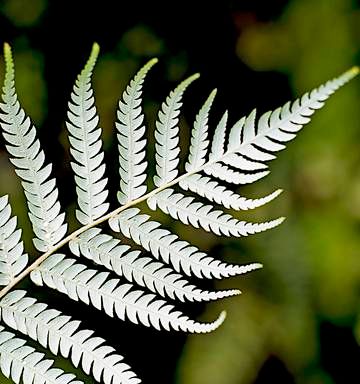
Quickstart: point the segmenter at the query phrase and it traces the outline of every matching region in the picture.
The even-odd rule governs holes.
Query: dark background
[[[355,80],[332,99],[300,136],[272,165],[272,174],[263,181],[240,189],[240,193],[250,197],[262,196],[279,187],[286,189],[285,193],[267,207],[241,216],[255,221],[283,215],[289,217],[280,228],[246,239],[221,239],[207,234],[200,236],[168,220],[167,224],[214,256],[238,263],[260,261],[266,265],[262,271],[216,284],[216,288],[237,287],[244,292],[243,296],[207,305],[183,305],[182,309],[194,317],[211,320],[223,309],[228,310],[228,319],[220,330],[211,335],[190,336],[157,331],[111,319],[80,303],[74,303],[60,295],[38,289],[26,281],[23,285],[33,294],[57,308],[82,318],[85,326],[93,328],[122,354],[145,383],[169,384],[316,383],[351,383],[359,381],[360,339],[360,173],[359,80]],[[144,93],[144,107],[149,128],[149,159],[154,151],[152,137],[157,108],[170,90],[187,75],[200,71],[201,79],[191,86],[184,100],[182,142],[188,144],[190,124],[201,104],[214,86],[219,90],[210,121],[214,124],[225,108],[229,109],[232,123],[256,106],[260,112],[275,108],[333,77],[359,62],[360,32],[360,8],[358,2],[349,0],[233,1],[183,1],[179,2],[0,0],[0,38],[13,46],[16,66],[18,94],[26,110],[37,126],[41,142],[58,178],[61,203],[67,209],[71,229],[76,227],[73,213],[75,194],[64,124],[67,105],[73,82],[84,63],[95,40],[101,45],[101,53],[94,75],[94,86],[104,139],[110,184],[115,192],[118,183],[113,124],[117,101],[131,77],[148,58],[157,56],[160,62],[147,78]],[[21,190],[1,144],[0,159],[0,194],[9,193],[24,233],[28,251],[35,257]]]

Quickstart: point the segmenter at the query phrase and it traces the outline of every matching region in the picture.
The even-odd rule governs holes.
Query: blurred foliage
[[[259,295],[249,295],[247,286],[244,297],[226,303],[230,319],[221,331],[204,339],[191,336],[186,344],[179,370],[178,383],[195,384],[237,384],[254,382],[261,367],[268,358],[275,356],[283,362],[294,377],[295,383],[331,383],[332,381],[321,365],[320,350],[320,321],[326,320],[342,326],[353,326],[356,314],[360,308],[360,290],[359,175],[359,83],[355,82],[328,103],[326,110],[316,115],[309,129],[305,130],[287,152],[280,155],[280,161],[272,164],[274,176],[264,181],[270,190],[273,184],[284,186],[290,202],[282,211],[289,218],[282,227],[268,235],[256,236],[245,243],[245,249],[238,249],[238,261],[247,253],[264,262],[266,268],[260,273],[255,287]],[[253,70],[264,71],[274,70],[284,72],[292,85],[294,97],[312,88],[320,82],[340,73],[353,65],[359,45],[355,38],[356,7],[351,0],[292,0],[278,20],[267,23],[259,22],[250,23],[241,32],[237,45],[237,53]],[[213,317],[219,309],[217,303],[207,306],[208,315]],[[225,346],[226,340],[232,341]]]
[[[89,3],[77,13],[69,9],[69,2],[47,2],[43,0],[2,0],[0,4],[3,31],[14,30],[12,43],[15,52],[18,94],[26,110],[39,128],[39,134],[43,142],[53,145],[60,139],[64,158],[57,159],[49,147],[46,153],[55,157],[55,171],[60,179],[60,198],[70,203],[73,199],[73,182],[68,166],[69,159],[67,138],[63,124],[52,119],[48,102],[60,104],[57,111],[63,122],[72,81],[84,62],[90,39],[104,39],[104,48],[95,70],[94,88],[104,138],[111,188],[117,188],[116,147],[114,143],[114,124],[118,99],[132,75],[150,56],[164,57],[145,84],[144,108],[149,126],[149,163],[153,167],[153,137],[154,121],[158,107],[171,88],[191,71],[198,71],[202,64],[206,82],[213,76],[219,76],[206,87],[220,84],[220,105],[222,94],[236,105],[274,94],[266,103],[268,109],[277,108],[277,100],[288,101],[279,80],[291,85],[293,98],[351,67],[360,51],[360,7],[352,0],[300,0],[265,2],[232,1],[215,4],[213,13],[218,23],[210,23],[211,31],[205,29],[209,4],[187,19],[182,16],[196,5],[170,6],[174,19],[166,30],[154,4],[147,5],[155,11],[145,15],[140,13],[141,3],[133,5],[140,15],[122,9],[117,15],[115,2],[98,4],[93,10],[95,20],[108,8],[105,20],[100,26],[88,16]],[[355,80],[329,101],[324,111],[317,112],[312,122],[271,166],[272,175],[252,186],[241,188],[239,192],[249,197],[259,197],[281,186],[285,191],[275,202],[253,212],[245,212],[236,216],[255,221],[283,215],[289,217],[280,228],[245,239],[228,240],[192,230],[167,218],[166,223],[186,239],[191,239],[214,256],[234,263],[263,262],[266,268],[245,277],[233,278],[215,285],[220,289],[238,287],[244,291],[243,296],[207,305],[202,318],[211,320],[223,309],[228,310],[228,318],[221,330],[209,335],[189,336],[182,352],[174,382],[181,384],[213,384],[284,383],[331,384],[360,381],[360,372],[353,381],[347,380],[352,371],[336,372],[324,362],[322,323],[332,323],[335,328],[348,329],[360,343],[360,140],[359,81]],[[139,371],[146,360],[150,377],[157,377],[157,384],[170,383],[158,377],[173,366],[177,351],[173,335],[155,335],[159,351],[152,356],[140,354],[152,349],[145,342],[138,346],[138,338],[130,353],[123,345],[119,352],[131,358],[126,360]],[[0,194],[8,193],[25,234],[27,250],[31,252],[31,233],[24,209],[23,193],[5,152],[0,150]],[[189,126],[208,89],[198,98],[198,84],[185,97],[181,141],[186,147],[189,137]],[[53,24],[60,41],[71,36],[75,48],[65,57],[50,38],[46,42],[46,34]],[[132,343],[133,335],[116,324],[116,332],[109,328],[108,333],[121,339],[121,344]],[[333,344],[334,366],[340,362],[342,352],[348,361],[353,357]],[[279,14],[258,18],[256,12],[265,13],[271,8],[281,8],[278,3],[287,3]],[[111,25],[109,18],[125,14],[123,26]],[[225,36],[224,27],[234,31],[234,40],[220,40]],[[253,86],[252,79],[273,87],[268,89]],[[235,60],[220,56],[226,46]],[[176,40],[175,29],[181,39],[187,39],[183,46]],[[77,30],[67,18],[73,12]],[[44,50],[49,55],[48,61],[39,53]],[[68,203],[66,209],[71,212],[75,205]],[[209,36],[219,36],[219,42],[212,41]],[[59,16],[56,6],[65,9]],[[232,18],[225,19],[223,8]],[[239,107],[234,113],[247,113]],[[71,228],[76,225],[71,213]],[[221,81],[229,88],[222,91]],[[53,20],[48,14],[52,6]],[[62,185],[70,185],[65,193]],[[228,67],[219,67],[223,60]],[[131,13],[136,20],[129,22]],[[4,70],[0,64],[1,79]]]
[[[0,3],[0,9],[3,14],[7,16],[7,17],[15,26],[20,27],[29,27],[37,23],[45,10],[47,5],[47,1],[45,0],[2,0]]]

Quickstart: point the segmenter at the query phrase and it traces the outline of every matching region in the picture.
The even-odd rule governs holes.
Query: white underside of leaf
[[[205,253],[200,251],[194,246],[185,241],[179,239],[178,236],[165,229],[159,228],[160,224],[153,221],[149,221],[149,215],[138,214],[139,209],[133,208],[124,211],[109,221],[110,227],[117,232],[121,232],[126,236],[152,253],[155,258],[163,260],[166,264],[171,264],[177,272],[182,272],[189,276],[195,275],[200,278],[221,278],[243,274],[262,267],[261,264],[255,263],[247,265],[233,265],[224,263],[209,256]]]
[[[194,124],[191,137],[188,160],[185,165],[185,169],[187,172],[191,172],[205,164],[209,141],[208,138],[208,117],[210,109],[216,95],[217,91],[216,89],[212,91],[197,115]]]
[[[67,373],[58,368],[52,368],[53,361],[44,359],[44,354],[36,351],[34,348],[27,345],[25,340],[16,337],[13,333],[6,331],[4,327],[0,325],[0,365],[1,371],[5,377],[10,378],[14,383],[18,384],[22,383],[27,384],[84,384],[82,381],[74,380],[75,375]]]
[[[141,256],[139,251],[129,251],[130,247],[125,245],[120,244],[120,241],[106,234],[100,234],[101,230],[94,228],[82,234],[77,240],[73,249],[77,255],[82,255],[98,264],[103,265],[108,269],[115,272],[118,276],[124,276],[129,282],[133,282],[154,292],[165,298],[178,299],[181,301],[206,301],[215,300],[240,294],[240,291],[235,289],[220,291],[210,291],[202,290],[191,284],[180,274],[175,272],[161,262],[152,260],[152,258]]]
[[[85,265],[79,264],[73,259],[67,258],[61,254],[54,254],[31,273],[31,278],[34,283],[40,286],[44,284],[65,294],[74,300],[83,302],[105,312],[110,317],[117,317],[122,320],[128,320],[136,324],[142,324],[148,327],[152,326],[157,329],[173,330],[194,333],[208,333],[220,326],[226,316],[222,313],[213,323],[199,323],[189,318],[162,299],[157,299],[155,295],[146,293],[138,289],[134,290],[132,284],[125,284],[119,285],[119,279],[108,279],[109,273],[88,269]]]
[[[145,156],[146,139],[144,138],[145,130],[143,123],[144,118],[141,108],[141,104],[142,86],[147,73],[158,60],[154,59],[148,62],[137,74],[126,89],[119,103],[119,107],[117,112],[118,122],[116,123],[119,155],[120,190],[118,194],[118,199],[119,203],[124,205],[133,200],[138,198],[146,193],[147,188],[145,184],[147,163]]]
[[[123,357],[117,354],[113,348],[104,344],[104,339],[93,336],[94,331],[88,330],[79,330],[80,321],[74,320],[58,311],[53,309],[49,309],[46,304],[38,302],[34,299],[29,297],[25,297],[26,292],[17,290],[10,293],[0,301],[1,319],[10,327],[30,337],[34,340],[39,342],[44,348],[48,348],[54,355],[60,355],[66,358],[70,358],[75,367],[81,366],[86,374],[91,374],[97,382],[107,384],[117,383],[126,384],[138,384],[140,381],[130,369],[128,365],[122,362]]]
[[[91,76],[98,52],[98,47],[95,43],[90,57],[84,69],[78,77],[73,89],[69,106],[68,116],[69,120],[66,125],[70,134],[69,139],[71,146],[70,150],[75,162],[71,163],[72,168],[75,174],[75,178],[79,210],[76,211],[77,219],[84,225],[91,223],[98,218],[102,216],[107,212],[109,205],[106,201],[108,192],[105,188],[107,183],[107,179],[103,177],[105,170],[105,165],[103,162],[104,154],[102,150],[101,130],[98,126],[99,120],[94,102],[93,92],[91,86]]]
[[[23,243],[21,240],[21,229],[16,229],[17,221],[17,217],[11,217],[11,207],[8,201],[8,195],[0,197],[0,285],[6,285],[13,281],[13,280],[18,274],[22,272],[27,265],[28,261],[28,255],[23,253],[24,248]]]
[[[34,245],[39,251],[46,252],[61,240],[65,235],[68,226],[64,222],[65,217],[64,213],[60,213],[61,208],[58,199],[58,191],[56,187],[54,179],[49,179],[51,171],[51,164],[45,165],[45,156],[40,147],[40,143],[36,136],[36,130],[20,105],[17,99],[14,80],[14,69],[11,54],[10,46],[5,46],[6,72],[2,98],[4,102],[0,105],[3,112],[0,116],[3,135],[8,144],[6,146],[7,150],[12,157],[11,162],[15,165],[17,175],[21,178],[29,209],[29,217],[32,223],[34,234],[35,232]]]
[[[171,189],[166,189],[148,199],[148,204],[150,208],[154,210],[158,207],[165,213],[187,225],[191,225],[197,228],[201,227],[207,231],[218,235],[233,236],[238,237],[258,233],[275,227],[283,222],[283,217],[269,222],[259,223],[251,223],[237,220],[231,215],[218,210],[214,210],[212,205],[205,205],[197,201],[192,197],[187,197],[180,193],[176,193]]]
[[[180,151],[179,145],[179,139],[178,135],[179,131],[178,123],[183,93],[190,83],[200,76],[196,74],[181,82],[175,90],[170,93],[166,100],[162,105],[161,109],[158,114],[158,119],[156,122],[156,127],[155,136],[156,142],[155,146],[156,150],[156,170],[157,174],[154,177],[154,183],[158,188],[176,178],[178,171],[176,168],[179,162],[178,156]]]
[[[241,210],[247,210],[256,208],[264,205],[274,199],[282,193],[281,189],[277,190],[270,194],[264,197],[256,199],[249,199],[239,195],[221,185],[217,182],[206,176],[203,176],[199,174],[194,174],[181,180],[179,184],[182,189],[186,191],[191,191],[199,195],[228,209]]]

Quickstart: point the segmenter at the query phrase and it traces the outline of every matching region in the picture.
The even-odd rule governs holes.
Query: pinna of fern
[[[212,91],[195,117],[185,172],[179,176],[179,116],[184,92],[200,75],[190,76],[171,91],[159,110],[155,132],[156,171],[153,177],[155,189],[147,191],[146,129],[141,105],[143,84],[146,76],[158,60],[152,59],[137,73],[125,90],[118,105],[116,127],[118,147],[120,181],[117,195],[119,207],[109,210],[106,170],[100,127],[91,83],[92,75],[100,47],[94,44],[90,57],[77,79],[70,97],[67,126],[77,199],[76,217],[81,226],[68,235],[65,215],[61,211],[55,179],[51,177],[51,165],[45,163],[45,155],[36,136],[36,130],[19,103],[15,88],[15,75],[11,49],[6,43],[4,50],[6,69],[0,116],[3,136],[17,175],[21,178],[34,234],[33,243],[42,254],[31,265],[23,251],[20,230],[16,230],[16,218],[12,218],[7,196],[0,198],[0,282],[4,287],[0,294],[0,315],[3,325],[0,330],[0,366],[3,373],[15,382],[37,383],[40,375],[46,383],[78,383],[73,376],[56,369],[38,352],[5,328],[13,328],[51,351],[54,356],[61,355],[99,382],[135,384],[140,381],[118,354],[91,330],[79,330],[80,322],[36,300],[23,291],[11,289],[29,274],[35,284],[48,286],[75,300],[91,305],[110,316],[159,329],[204,333],[215,330],[225,319],[225,311],[212,323],[201,323],[193,320],[178,310],[177,301],[209,301],[239,294],[240,290],[207,291],[197,287],[190,278],[220,279],[245,273],[260,268],[261,264],[232,265],[213,258],[166,228],[139,209],[138,204],[145,201],[151,210],[158,209],[183,223],[218,235],[241,237],[267,230],[281,224],[282,218],[260,223],[252,223],[237,219],[229,209],[237,211],[253,209],[269,202],[281,194],[281,189],[258,199],[248,199],[235,193],[221,182],[247,185],[269,174],[267,162],[273,159],[309,120],[315,110],[321,108],[328,97],[358,73],[358,68],[354,68],[296,100],[261,116],[257,121],[255,110],[228,128],[228,111],[224,113],[217,125],[212,139],[208,136],[209,115],[217,90]],[[147,254],[122,243],[120,239],[98,227],[107,221],[110,228],[143,248]],[[105,272],[88,266],[87,259],[109,271]],[[67,255],[66,244],[75,258]]]

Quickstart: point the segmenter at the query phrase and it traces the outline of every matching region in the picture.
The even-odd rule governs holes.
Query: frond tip
[[[199,78],[200,74],[194,74],[181,83],[171,92],[162,105],[158,115],[158,119],[156,123],[156,127],[155,136],[156,142],[155,146],[156,150],[156,170],[157,174],[154,177],[154,184],[158,187],[165,185],[175,179],[178,173],[177,166],[179,162],[178,156],[180,152],[178,145],[179,141],[178,132],[179,134],[179,128],[178,126],[180,110],[182,103],[182,97],[187,87],[195,80]]]
[[[147,188],[144,183],[146,178],[145,171],[147,167],[147,163],[145,156],[146,139],[144,138],[145,132],[145,126],[142,125],[144,118],[142,111],[141,104],[142,88],[144,80],[148,72],[158,61],[155,57],[142,67],[127,87],[123,94],[122,100],[119,101],[119,106],[117,114],[118,120],[116,123],[118,143],[119,157],[120,189],[118,193],[118,200],[120,204],[124,205],[140,197],[146,193]]]
[[[354,66],[348,70],[350,77],[351,78],[355,77],[356,76],[360,73],[360,66]]]
[[[4,113],[0,113],[2,133],[7,143],[6,148],[11,156],[11,161],[15,166],[17,175],[22,179],[22,184],[29,208],[29,216],[35,236],[33,240],[35,246],[39,251],[47,252],[65,236],[67,226],[64,222],[66,216],[61,211],[55,179],[50,179],[51,169],[51,164],[45,164],[45,155],[36,136],[36,129],[32,124],[29,117],[27,117],[18,100],[15,88],[14,77],[14,68],[10,45],[4,44],[4,52],[6,67],[5,80],[3,89],[1,109]]]
[[[106,189],[107,179],[102,176],[105,174],[104,154],[102,150],[101,130],[98,126],[99,118],[97,114],[91,83],[92,74],[97,58],[99,52],[99,48],[98,44],[94,43],[90,56],[85,66],[79,75],[73,89],[69,106],[68,116],[69,120],[66,124],[69,134],[69,139],[71,146],[70,151],[75,161],[70,164],[75,174],[76,189],[78,201],[78,205],[80,209],[76,211],[76,216],[80,223],[84,225],[90,224],[95,220],[102,216],[107,212],[109,205],[106,201],[108,194]]]

